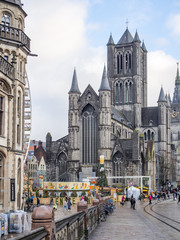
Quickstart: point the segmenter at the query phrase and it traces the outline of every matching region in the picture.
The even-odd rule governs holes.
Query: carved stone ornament
[[[0,90],[2,90],[8,94],[10,94],[10,88],[8,84],[4,81],[1,79],[0,80]]]

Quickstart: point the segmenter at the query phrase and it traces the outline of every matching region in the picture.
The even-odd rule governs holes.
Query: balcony
[[[6,39],[9,40],[14,41],[20,44],[20,46],[25,46],[28,51],[30,51],[30,38],[20,29],[8,26],[7,26],[0,24],[0,38]]]
[[[1,56],[0,57],[0,70],[3,74],[12,79],[13,79],[13,65],[12,65]]]

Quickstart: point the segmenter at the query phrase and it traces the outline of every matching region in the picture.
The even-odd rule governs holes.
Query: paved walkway
[[[101,222],[91,235],[89,239],[92,240],[131,240],[157,240],[161,239],[172,240],[180,240],[180,233],[170,228],[164,224],[153,218],[145,213],[143,209],[146,204],[139,202],[137,203],[136,210],[130,209],[130,204],[129,202],[124,206],[117,206],[113,214],[107,217],[106,222]],[[178,205],[175,201],[169,200],[171,203],[170,205],[168,201],[163,203],[164,207],[162,211],[162,204],[160,210],[165,216],[165,212],[167,212],[167,217],[172,210],[177,217],[173,219],[177,219],[180,213],[180,204]],[[158,209],[158,204],[156,207],[156,212]]]

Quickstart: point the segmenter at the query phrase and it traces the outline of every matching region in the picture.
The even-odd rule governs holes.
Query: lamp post
[[[101,181],[101,194],[103,194],[104,179],[103,175],[104,173],[104,155],[100,155],[100,167]]]

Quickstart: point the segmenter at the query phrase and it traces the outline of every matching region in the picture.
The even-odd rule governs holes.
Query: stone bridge
[[[83,201],[79,202],[77,206],[77,213],[59,220],[55,221],[54,218],[54,210],[50,207],[44,206],[36,207],[33,212],[32,217],[32,230],[29,232],[22,235],[18,237],[13,238],[13,240],[68,240],[79,240],[88,239],[91,233],[101,221],[104,217],[104,209],[106,205],[110,200],[110,197],[106,197],[99,199],[93,199],[93,206],[88,208],[87,202]]]

